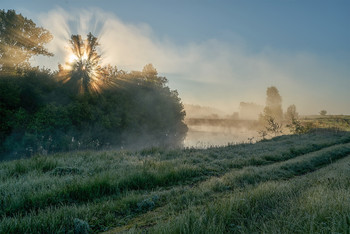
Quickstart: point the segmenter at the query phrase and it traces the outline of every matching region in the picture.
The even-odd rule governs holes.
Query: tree
[[[297,111],[296,112],[296,107],[293,103],[293,105],[290,105],[287,109],[286,113],[285,114],[285,119],[288,121],[286,122],[290,122],[291,121],[299,118],[299,115]]]
[[[163,87],[164,86],[165,86],[168,81],[165,77],[162,77],[158,76],[158,72],[157,71],[151,63],[144,66],[142,71],[142,75],[145,80],[149,82],[153,82],[155,84]]]
[[[299,115],[297,111],[296,110],[296,106],[293,104],[288,107],[285,116],[286,122],[287,120],[287,125],[286,125],[289,129],[291,133],[297,134],[301,134],[306,132],[306,128],[302,125],[299,119]]]
[[[264,109],[264,115],[267,116],[273,117],[276,121],[280,121],[283,119],[282,100],[282,99],[277,88],[273,86],[269,87],[268,86],[266,93],[267,97],[266,98],[266,106]]]
[[[32,56],[37,55],[54,56],[43,46],[52,40],[52,36],[49,31],[41,27],[37,27],[33,21],[24,17],[20,14],[18,14],[13,10],[8,10],[6,13],[5,10],[0,10],[0,73],[12,73],[19,68],[25,68],[29,66],[29,60]]]
[[[263,136],[263,140],[267,134],[267,133],[271,133],[275,136],[276,136],[281,133],[282,133],[282,123],[281,123],[283,119],[282,103],[282,99],[277,88],[273,86],[267,88],[266,95],[267,95],[266,100],[266,105],[264,109],[262,114],[260,114],[259,118],[260,124],[267,130],[263,130],[258,133]],[[260,134],[263,133],[265,134]]]
[[[97,49],[99,45],[96,37],[89,33],[84,41],[80,35],[72,35],[70,42],[71,48],[71,53],[69,57],[69,61],[66,64],[66,68],[59,64],[59,74],[63,79],[64,83],[68,82],[68,86],[74,87],[72,89],[78,88],[80,93],[99,92],[101,91],[101,86],[107,78],[107,74],[111,67],[107,67],[103,68],[100,64],[101,55],[98,54]]]
[[[0,80],[0,159],[5,156],[10,155],[17,157],[21,155],[31,155],[37,152],[49,153],[77,149],[98,149],[114,147],[122,147],[139,148],[152,146],[169,147],[181,146],[188,128],[184,122],[185,112],[177,92],[166,85],[158,85],[164,81],[163,77],[154,76],[151,82],[145,79],[141,72],[126,72],[110,66],[107,74],[114,84],[105,86],[98,95],[85,94],[81,95],[67,95],[67,85],[57,81],[57,74],[38,70],[14,76],[3,76]]]
[[[271,116],[266,116],[266,124],[265,128],[267,132],[273,134],[275,136],[277,136],[282,133],[282,124],[275,120],[275,118]]]
[[[325,110],[321,110],[320,113],[321,116],[325,116],[327,113],[327,111]]]
[[[142,72],[146,78],[153,78],[157,76],[158,75],[157,71],[152,64],[148,64],[144,66]]]

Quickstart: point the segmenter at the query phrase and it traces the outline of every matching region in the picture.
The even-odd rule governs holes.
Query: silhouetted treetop
[[[88,92],[93,91],[99,92],[104,79],[106,79],[106,73],[108,72],[108,68],[103,68],[100,64],[101,55],[98,53],[97,48],[99,44],[96,37],[89,33],[84,41],[80,35],[72,35],[69,42],[71,46],[70,49],[71,49],[68,62],[66,62],[65,67],[59,65],[59,75],[63,78],[64,82],[68,82],[68,86],[74,86],[78,88],[79,92],[84,93]]]

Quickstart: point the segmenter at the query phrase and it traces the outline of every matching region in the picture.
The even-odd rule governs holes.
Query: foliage
[[[159,76],[155,68],[150,64],[146,65],[142,71],[125,72],[109,65],[105,67],[100,66],[100,56],[97,51],[98,43],[96,38],[90,32],[84,41],[80,35],[72,35],[70,42],[71,46],[70,61],[63,66],[59,65],[59,72],[36,68],[30,68],[28,62],[29,58],[34,55],[52,55],[43,46],[53,38],[46,29],[36,27],[35,23],[12,10],[5,12],[3,9],[0,13],[0,114],[0,160],[5,157],[16,158],[23,156],[31,156],[37,153],[46,154],[54,152],[83,149],[102,149],[114,147],[124,147],[141,148],[145,146],[152,146],[175,147],[181,145],[188,129],[183,121],[185,114],[183,106],[176,90],[170,90],[167,84],[167,78]],[[22,68],[20,73],[14,71]]]
[[[109,230],[113,233],[141,233],[219,233],[236,232],[253,233],[258,232],[275,233],[346,232],[350,227],[346,219],[350,213],[349,189],[350,133],[327,130],[300,135],[286,135],[253,144],[230,145],[226,147],[214,147],[207,149],[153,149],[148,151],[132,152],[123,150],[115,151],[82,151],[35,157],[0,163],[0,233],[53,233],[81,231],[101,232]]]
[[[258,130],[258,135],[262,140],[266,140],[266,138],[268,135],[267,131],[264,129],[260,129],[262,130]]]
[[[291,121],[294,119],[298,119],[299,118],[299,114],[296,110],[296,106],[293,104],[294,105],[290,105],[287,109],[287,110],[285,114],[285,120],[290,122]]]
[[[296,134],[301,134],[307,132],[307,127],[302,125],[301,121],[297,119],[294,118],[290,120],[289,124],[287,124],[287,126],[289,129],[291,133]]]
[[[299,119],[299,115],[297,111],[296,110],[296,106],[294,105],[292,105],[287,108],[287,111],[285,115],[285,120],[287,123],[286,127],[287,126],[292,134],[300,134],[308,132],[310,130],[309,126],[304,124],[303,126],[302,122]]]
[[[16,69],[21,69],[29,67],[29,60],[33,55],[38,55],[53,56],[44,46],[47,43],[53,38],[49,31],[41,27],[37,27],[33,21],[24,17],[20,14],[18,14],[13,10],[0,10],[0,73],[11,73],[13,74]]]
[[[336,129],[346,131],[350,131],[350,116],[342,115],[328,115],[326,116],[307,116],[301,119],[302,124],[306,126],[308,125],[312,128],[325,128]]]
[[[97,49],[99,45],[96,37],[89,33],[87,36],[86,41],[82,39],[81,35],[71,35],[70,46],[71,52],[70,57],[68,62],[66,62],[65,66],[59,65],[59,75],[62,81],[62,82],[66,83],[66,86],[70,86],[72,90],[83,93],[93,92],[97,92],[101,91],[100,87],[103,83],[108,77],[106,68],[103,68],[100,63],[101,55],[98,54]]]
[[[275,120],[275,118],[271,116],[265,116],[266,126],[265,125],[266,132],[274,135],[275,136],[279,136],[277,135],[282,134],[282,127],[283,125]]]
[[[275,120],[280,121],[283,119],[282,103],[282,99],[277,88],[273,86],[269,87],[268,86],[266,93],[267,97],[266,98],[266,105],[264,109],[264,115],[273,117]]]
[[[325,110],[321,110],[320,113],[321,116],[325,116],[327,113],[327,111]]]
[[[109,78],[113,81],[113,85],[106,84],[100,94],[76,92],[67,87],[67,84],[59,82],[56,74],[46,70],[32,69],[27,71],[22,75],[13,76],[5,75],[0,76],[0,115],[2,124],[0,131],[1,143],[0,148],[2,157],[6,156],[17,157],[25,155],[29,156],[37,152],[45,154],[60,151],[80,149],[98,149],[114,147],[126,147],[141,148],[147,146],[159,146],[172,147],[181,145],[188,128],[183,122],[185,114],[181,101],[176,91],[171,91],[166,84],[167,80],[163,77],[159,77],[156,73],[132,72],[119,71],[115,68],[110,68]]]
[[[282,133],[282,126],[283,128],[282,122],[283,118],[282,103],[282,99],[277,88],[273,86],[267,88],[266,95],[267,93],[266,101],[266,105],[263,111],[264,112],[260,114],[259,119],[260,124],[262,128],[258,132],[259,136],[264,140],[266,136],[271,135],[276,136]]]

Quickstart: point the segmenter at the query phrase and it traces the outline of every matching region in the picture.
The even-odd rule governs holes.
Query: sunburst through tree
[[[62,78],[64,83],[68,83],[73,86],[77,86],[80,93],[91,92],[100,92],[102,86],[106,80],[106,70],[100,65],[101,55],[98,54],[97,49],[98,43],[96,37],[89,33],[87,36],[86,41],[82,39],[81,35],[72,35],[70,42],[70,49],[65,66],[59,65],[59,73]]]

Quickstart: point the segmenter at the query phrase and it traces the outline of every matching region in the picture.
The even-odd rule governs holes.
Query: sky
[[[152,63],[160,75],[168,77],[170,88],[178,90],[180,97],[184,103],[212,106],[230,113],[238,111],[239,102],[254,102],[264,106],[267,86],[276,86],[282,97],[284,110],[293,103],[301,114],[317,114],[323,108],[331,114],[350,114],[350,1],[332,0],[223,0],[219,1],[209,0],[147,0],[101,1],[64,0],[60,1],[40,0],[1,0],[1,9],[13,9],[50,31],[55,38],[46,47],[56,55],[51,58],[36,57],[32,60],[33,64],[57,70],[58,63],[64,63],[69,39],[71,34],[85,35],[90,32],[99,38],[103,63],[115,65],[119,68],[127,71],[140,70],[148,63]]]

